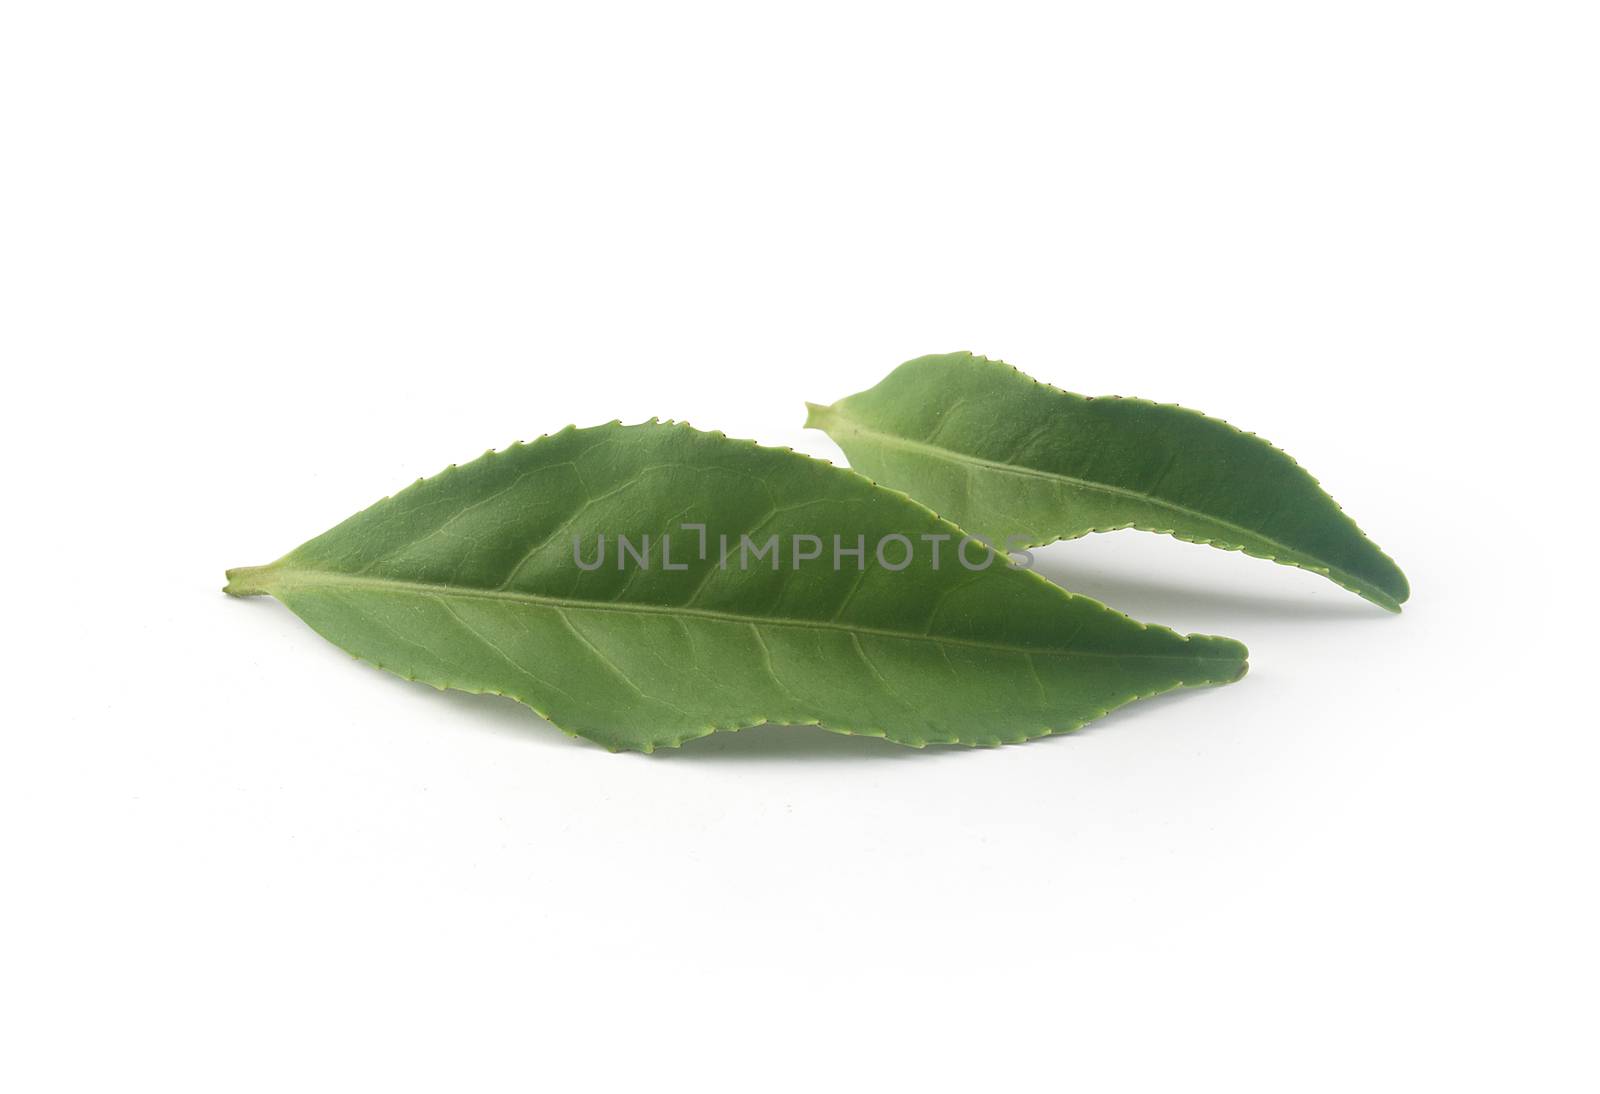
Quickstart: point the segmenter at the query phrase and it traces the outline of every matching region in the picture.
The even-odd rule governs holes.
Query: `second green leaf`
[[[828,406],[811,404],[807,425],[828,432],[857,470],[887,486],[905,491],[969,531],[1011,550],[1123,527],[1153,531],[1311,570],[1393,612],[1410,594],[1405,575],[1293,458],[1254,435],[1188,409],[1136,399],[1083,397],[1039,383],[1005,363],[966,353],[921,357],[901,365],[876,386]]]

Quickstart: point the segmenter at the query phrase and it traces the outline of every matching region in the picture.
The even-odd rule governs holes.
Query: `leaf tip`
[[[1207,671],[1197,684],[1219,686],[1235,683],[1249,673],[1249,650],[1245,644],[1230,637],[1215,635],[1189,634],[1185,641],[1204,645],[1201,655],[1205,664],[1217,666],[1214,671]]]
[[[1409,600],[1411,591],[1408,580],[1395,564],[1385,556],[1381,556],[1388,572],[1377,577],[1354,583],[1339,582],[1365,599],[1392,614],[1402,614],[1402,605]]]

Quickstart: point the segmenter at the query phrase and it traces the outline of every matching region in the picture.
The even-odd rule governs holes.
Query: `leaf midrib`
[[[1211,656],[1179,654],[1114,653],[1073,649],[1028,647],[827,621],[751,615],[680,606],[582,600],[531,593],[388,579],[318,570],[271,569],[270,583],[263,590],[272,593],[297,587],[361,588],[429,596],[487,600],[554,609],[559,612],[567,610],[683,616],[744,625],[764,625],[823,630],[1008,653],[1092,658],[1235,664],[1243,663],[1243,656]],[[1186,643],[1195,638],[1210,640],[1212,636],[1175,636]],[[1146,629],[1167,629],[1141,624]]]

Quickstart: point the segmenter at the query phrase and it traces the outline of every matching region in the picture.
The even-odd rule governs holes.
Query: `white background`
[[[0,1082],[11,1090],[687,1089],[1595,1090],[1596,967],[1593,437],[1600,241],[1595,8],[1579,3],[945,5],[93,4],[20,1],[0,18],[0,372],[4,372],[6,687],[0,765]],[[1044,572],[1140,618],[1245,640],[1253,671],[1238,685],[1133,706],[1080,734],[991,751],[916,750],[800,729],[753,729],[654,757],[606,754],[503,700],[437,693],[355,664],[274,603],[224,598],[223,568],[265,562],[417,476],[565,425],[662,416],[839,459],[801,407],[863,389],[904,358],[962,348],[1002,358],[1063,388],[1182,402],[1261,433],[1296,455],[1410,575],[1415,598],[1394,618],[1311,575],[1158,537],[1121,533],[1051,548]]]

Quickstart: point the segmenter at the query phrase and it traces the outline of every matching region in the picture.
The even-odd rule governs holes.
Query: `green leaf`
[[[1311,570],[1393,612],[1410,595],[1406,577],[1292,458],[1254,435],[1185,408],[1126,398],[1086,398],[1034,381],[1011,366],[967,353],[920,357],[898,367],[876,386],[826,407],[809,403],[808,426],[826,431],[863,475],[910,494],[973,533],[1012,550],[1099,532],[1133,527]]]
[[[938,742],[992,745],[1073,729],[1124,703],[1175,688],[1230,682],[1246,671],[1246,650],[1237,642],[1148,626],[1048,583],[972,541],[965,566],[956,555],[960,531],[909,499],[823,461],[673,424],[574,428],[452,468],[363,511],[269,566],[229,571],[229,594],[273,594],[327,639],[381,668],[437,686],[517,698],[566,731],[617,749],[654,750],[709,733],[768,723],[813,724],[918,746]],[[912,564],[895,570],[878,563],[876,546],[894,533],[914,546]],[[739,550],[746,534],[757,548],[776,535],[782,556],[755,560]],[[601,533],[610,549],[625,534],[635,553],[610,552],[594,570]],[[823,557],[792,564],[813,547],[805,536],[819,537]],[[884,557],[898,567],[905,550],[888,539]],[[637,564],[638,546],[649,535],[648,568]],[[927,536],[943,537],[938,569]]]

